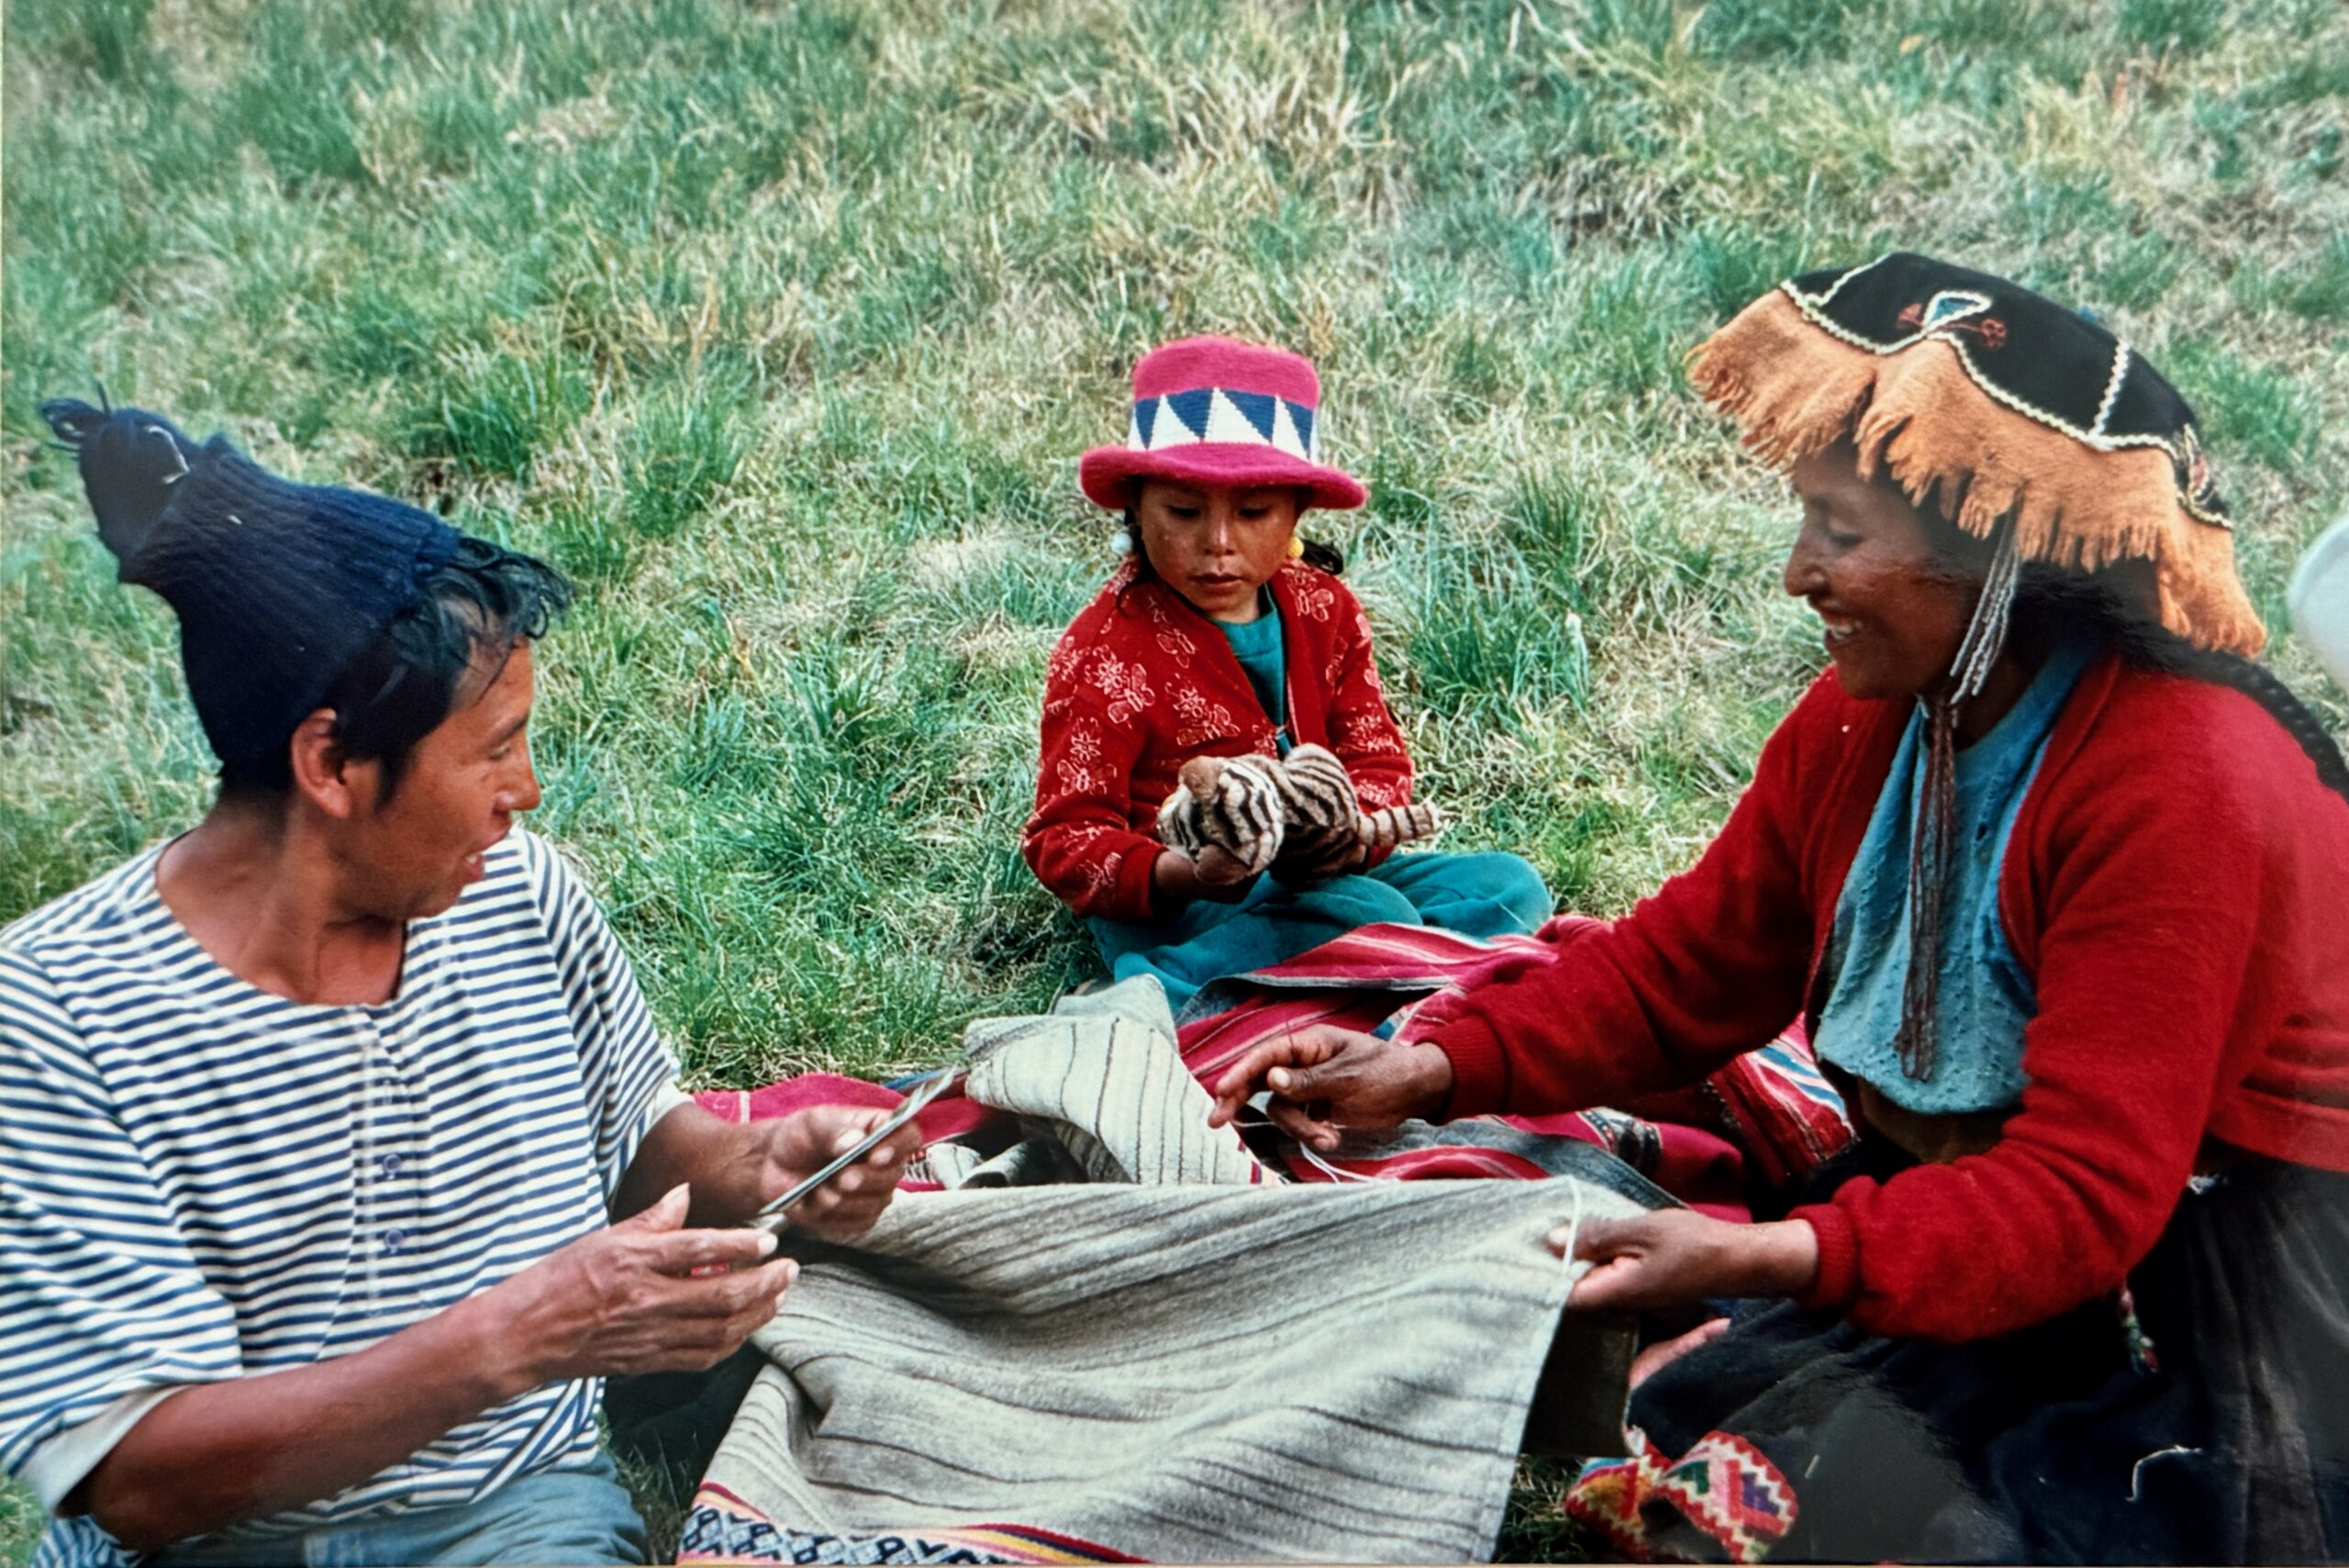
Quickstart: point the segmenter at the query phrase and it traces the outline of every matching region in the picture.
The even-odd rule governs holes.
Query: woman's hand
[[[1675,1307],[1711,1297],[1793,1296],[1810,1287],[1819,1264],[1815,1232],[1800,1219],[1761,1224],[1734,1224],[1684,1209],[1667,1209],[1629,1218],[1586,1220],[1575,1237],[1575,1258],[1595,1265],[1575,1284],[1568,1305],[1583,1309],[1636,1312]],[[1552,1251],[1563,1256],[1569,1231],[1562,1227],[1547,1239]]]
[[[792,1222],[823,1237],[842,1240],[868,1230],[891,1201],[907,1163],[919,1149],[918,1127],[908,1124],[786,1212]],[[758,1178],[761,1204],[772,1200],[853,1145],[888,1118],[888,1109],[819,1105],[750,1126],[763,1136],[763,1166]]]
[[[1439,1111],[1450,1094],[1453,1076],[1449,1059],[1434,1045],[1407,1045],[1330,1025],[1315,1025],[1259,1044],[1236,1062],[1218,1082],[1210,1126],[1228,1126],[1249,1098],[1264,1087],[1273,1092],[1268,1112],[1276,1125],[1306,1145],[1327,1152],[1338,1145],[1341,1128],[1384,1129]]]

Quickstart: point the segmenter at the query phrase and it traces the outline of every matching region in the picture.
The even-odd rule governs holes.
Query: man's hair
[[[469,670],[484,649],[497,650],[497,666],[519,643],[539,638],[573,600],[573,585],[561,573],[534,558],[467,536],[449,561],[425,576],[418,602],[392,619],[334,681],[321,704],[335,714],[335,734],[348,754],[382,762],[385,799],[395,793],[415,746],[449,717]],[[293,785],[290,752],[283,743],[273,753],[221,767],[221,795],[283,800]]]

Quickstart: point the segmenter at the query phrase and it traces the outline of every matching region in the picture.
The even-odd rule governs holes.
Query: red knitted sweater
[[[1139,579],[1129,562],[1066,629],[1048,663],[1035,810],[1023,832],[1022,853],[1042,884],[1081,914],[1140,921],[1152,917],[1152,868],[1161,849],[1154,818],[1184,762],[1201,755],[1275,754],[1275,728],[1225,637],[1179,594],[1154,577]],[[1291,562],[1269,584],[1282,621],[1290,740],[1326,747],[1343,762],[1366,810],[1408,802],[1412,768],[1374,668],[1368,624],[1353,595],[1334,576]]]
[[[2120,1285],[2167,1225],[2207,1136],[2281,1160],[2349,1171],[2349,803],[2321,785],[2297,743],[2248,697],[2209,684],[2134,670],[2108,656],[2089,668],[2065,706],[2015,826],[2000,874],[1999,911],[2010,945],[2035,984],[2039,1010],[2024,1031],[2022,1104],[1989,1152],[1845,1184],[1831,1202],[1796,1211],[1818,1233],[1820,1271],[1807,1301],[1841,1309],[1870,1331],[1952,1341],[1990,1336],[2043,1320]],[[1610,926],[1559,930],[1556,950],[1498,973],[1432,1034],[1456,1073],[1452,1115],[1501,1109],[1527,1113],[1622,1103],[1645,1091],[1697,1081],[1806,1008],[1842,884],[1889,767],[1909,707],[1847,697],[1831,674],[1821,678],[1765,744],[1753,782],[1698,862]]]

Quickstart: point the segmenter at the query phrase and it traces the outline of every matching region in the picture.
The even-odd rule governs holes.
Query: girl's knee
[[[1508,852],[1492,852],[1487,858],[1496,862],[1490,873],[1493,879],[1495,901],[1523,921],[1529,930],[1548,919],[1554,911],[1554,897],[1538,870],[1523,857]]]
[[[1414,875],[1413,898],[1426,922],[1475,936],[1493,936],[1533,930],[1553,913],[1553,898],[1537,870],[1522,857],[1503,851],[1448,854]]]
[[[1319,900],[1329,911],[1333,927],[1345,931],[1373,924],[1423,925],[1422,914],[1412,897],[1403,890],[1370,874],[1353,873],[1337,878],[1319,888]]]

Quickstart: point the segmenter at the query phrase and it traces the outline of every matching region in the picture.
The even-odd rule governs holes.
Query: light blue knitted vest
[[[1837,906],[1826,961],[1833,982],[1814,1043],[1819,1057],[1870,1084],[1903,1108],[1933,1115],[2000,1110],[2018,1103],[2025,1080],[2021,1065],[2023,1025],[2036,1013],[2035,988],[2012,952],[1998,912],[1998,877],[2014,824],[2060,712],[2095,651],[2092,645],[2069,642],[2054,651],[2014,706],[1990,731],[1955,757],[1957,842],[1943,918],[1943,941],[1937,999],[1939,1048],[1932,1077],[1920,1082],[1907,1076],[1895,1045],[1910,953],[1908,906],[1910,841],[1923,782],[1926,718],[1921,703],[1905,730]]]

